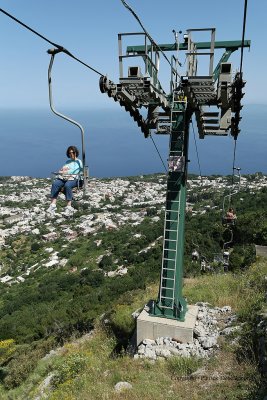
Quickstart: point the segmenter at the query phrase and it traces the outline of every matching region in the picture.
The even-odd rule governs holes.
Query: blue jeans
[[[64,189],[64,193],[67,201],[71,201],[73,197],[72,189],[78,186],[78,181],[77,179],[71,180],[66,181],[61,179],[55,179],[53,183],[52,182],[51,193],[51,197],[52,199],[56,199],[58,196],[58,195],[62,188]]]

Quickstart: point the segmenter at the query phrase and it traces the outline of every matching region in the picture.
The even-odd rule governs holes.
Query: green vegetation
[[[194,202],[194,210],[205,210],[205,213],[194,215],[188,213],[186,217],[185,268],[185,282],[184,295],[190,304],[204,300],[215,306],[230,305],[244,324],[243,348],[249,348],[238,360],[235,354],[241,349],[228,343],[222,343],[218,360],[206,361],[194,359],[173,359],[153,364],[147,361],[133,359],[124,352],[134,331],[135,323],[131,314],[152,298],[157,298],[161,259],[164,214],[160,206],[144,206],[142,210],[147,215],[139,225],[124,225],[115,230],[102,229],[95,235],[80,237],[70,242],[62,236],[48,244],[41,239],[42,235],[49,232],[47,225],[39,225],[40,234],[17,235],[6,240],[6,246],[0,249],[1,262],[5,273],[16,277],[34,265],[47,262],[50,258],[46,247],[51,247],[61,260],[66,259],[66,263],[56,267],[43,267],[28,276],[25,282],[9,286],[0,283],[0,399],[32,399],[37,396],[41,382],[51,373],[51,390],[48,399],[143,399],[177,399],[177,393],[182,393],[180,399],[199,399],[199,382],[193,381],[188,385],[189,375],[201,367],[212,373],[226,374],[229,378],[234,370],[236,380],[221,379],[209,381],[209,391],[201,394],[202,399],[253,399],[260,382],[256,362],[253,358],[255,315],[265,304],[267,266],[263,261],[255,263],[255,244],[267,245],[267,189],[261,189],[252,195],[247,191],[241,191],[233,200],[238,219],[233,229],[233,241],[230,247],[230,259],[229,272],[224,275],[219,263],[214,262],[215,255],[221,253],[224,245],[229,239],[229,230],[221,224],[222,193],[215,193],[212,188],[203,194],[194,191],[189,193],[189,199]],[[199,262],[192,262],[191,255],[195,248],[206,258],[213,268],[210,273],[201,275]],[[114,393],[113,386],[120,380],[130,381],[134,389],[121,394]],[[122,266],[128,269],[128,274],[110,278],[106,274]],[[94,329],[94,334],[89,340],[81,342],[77,338]],[[59,346],[63,346],[56,356],[44,358],[47,353]],[[88,208],[80,207],[73,221],[68,224],[75,229],[75,219]],[[141,178],[151,182],[158,182],[159,175]],[[115,199],[121,207],[122,199]],[[102,204],[108,206],[108,199]],[[136,178],[130,178],[132,184]],[[11,202],[14,207],[18,202]]]
[[[130,313],[156,294],[156,284],[146,291],[138,290],[128,292],[117,298],[109,325],[104,327],[100,321],[95,323],[94,333],[86,339],[75,340],[58,350],[57,354],[36,362],[35,358],[47,352],[52,343],[45,343],[35,347],[32,357],[25,357],[29,349],[22,346],[19,352],[7,366],[6,374],[0,394],[2,399],[34,399],[40,392],[40,385],[47,376],[51,375],[50,387],[44,390],[50,400],[69,399],[101,399],[105,398],[137,400],[141,398],[145,400],[160,399],[177,399],[177,392],[181,400],[191,398],[196,400],[229,399],[255,400],[262,398],[257,395],[261,383],[255,359],[251,359],[251,337],[250,322],[252,318],[252,308],[259,309],[263,306],[266,287],[264,283],[267,272],[267,262],[260,261],[247,270],[238,274],[210,275],[187,279],[185,283],[185,292],[189,300],[196,301],[207,300],[218,306],[229,304],[233,306],[243,322],[246,335],[246,346],[223,339],[220,343],[220,351],[215,358],[208,360],[173,358],[153,363],[142,359],[134,360],[122,350],[118,356],[113,352],[118,343],[118,335],[114,336],[114,331],[130,331],[132,327],[128,327]],[[114,385],[120,381],[126,381],[132,384],[133,388],[120,394],[114,391]],[[204,378],[198,379],[190,375],[200,368],[204,373]],[[203,383],[210,385],[208,391],[201,390]],[[3,346],[7,349],[13,348],[14,343]],[[256,291],[259,299],[254,299]],[[251,304],[248,310],[249,299]]]

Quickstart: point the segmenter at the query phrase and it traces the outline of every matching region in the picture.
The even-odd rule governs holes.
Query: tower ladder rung
[[[174,278],[162,277],[163,278],[161,279],[170,280],[174,281],[175,279]],[[173,289],[171,288],[167,288],[166,286],[166,289]]]
[[[170,290],[172,290],[173,292],[174,288],[162,287],[161,288],[161,289]]]
[[[171,306],[166,306],[160,305],[161,308],[168,309],[173,309],[173,307]]]

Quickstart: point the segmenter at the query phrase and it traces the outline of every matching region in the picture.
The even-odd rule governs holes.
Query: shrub
[[[39,360],[53,348],[55,344],[55,341],[53,337],[51,337],[46,340],[37,342],[34,342],[30,345],[15,346],[13,339],[0,342],[1,343],[5,343],[6,348],[9,348],[12,353],[12,358],[10,362],[6,362],[5,366],[2,371],[3,374],[1,378],[3,378],[4,387],[9,390],[21,385],[28,377],[32,373],[36,366]]]
[[[89,363],[89,357],[78,353],[76,353],[62,359],[60,364],[58,364],[56,372],[52,379],[51,383],[54,387],[55,388],[57,387],[68,380],[75,378],[80,372],[82,372]]]
[[[8,364],[7,373],[6,377],[4,379],[4,384],[5,388],[9,390],[18,386],[23,383],[28,376],[34,369],[37,363],[37,361],[36,357],[32,357],[27,354],[23,354],[13,360]]]
[[[240,269],[242,265],[243,259],[241,255],[234,251],[230,254],[229,260],[230,262],[230,268],[231,270],[235,270]]]
[[[131,314],[134,311],[130,306],[126,305],[117,305],[117,306],[112,314],[111,313],[110,320],[110,324],[114,334],[119,340],[121,342],[127,342],[130,337],[132,334],[135,327],[135,323],[134,319]]]
[[[107,267],[111,266],[113,262],[112,257],[113,256],[104,255],[99,264],[99,267],[105,270]]]
[[[39,250],[41,246],[38,242],[33,242],[35,243],[32,243],[31,247],[31,251],[35,252]]]
[[[102,284],[104,280],[104,277],[102,272],[100,271],[96,271],[84,270],[81,275],[80,282],[81,285],[89,285],[93,287],[100,287]]]
[[[0,341],[0,365],[1,365],[6,362],[13,353],[14,353],[15,349],[15,341],[12,339],[8,339],[6,340]]]

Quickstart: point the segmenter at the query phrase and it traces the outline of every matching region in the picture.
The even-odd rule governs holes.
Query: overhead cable
[[[198,151],[198,149],[197,145],[195,132],[193,123],[191,120],[191,124],[193,132],[195,147],[197,158],[198,166],[199,170],[199,174],[202,181],[202,175],[201,171],[200,162]]]
[[[145,33],[148,37],[151,42],[164,57],[168,63],[171,67],[173,70],[173,68],[170,61],[164,52],[160,47],[154,40],[150,35],[146,29],[145,28],[140,19],[133,9],[129,6],[125,0],[121,0],[121,1],[126,8],[130,11],[139,23]]]
[[[16,22],[42,39],[49,43],[75,60],[88,68],[94,72],[102,76],[104,76],[105,75],[101,73],[95,69],[72,54],[66,49],[62,46],[55,43],[48,39],[44,36],[33,29],[18,19],[1,8],[0,7],[0,12],[1,12]]]
[[[244,43],[245,33],[246,24],[247,6],[247,0],[245,0],[244,7],[243,25],[242,34],[241,51],[240,71],[240,75],[242,79],[242,74],[243,56]]]
[[[167,174],[168,172],[168,171],[163,160],[159,151],[153,139],[151,134],[150,133],[150,137],[158,154],[165,170],[166,172]]]
[[[233,158],[232,173],[232,186],[234,183],[234,179],[235,165],[236,151],[237,141],[238,140],[234,139],[234,151]]]
[[[240,115],[240,111],[242,107],[241,104],[241,100],[244,94],[242,93],[242,89],[245,85],[245,81],[243,81],[243,72],[242,74],[243,60],[244,43],[245,33],[246,24],[247,6],[247,0],[244,0],[244,5],[243,26],[242,33],[241,50],[240,65],[240,69],[239,73],[236,74],[235,80],[232,86],[234,91],[234,95],[235,111],[235,115],[233,119],[234,122],[232,130],[232,136],[233,134],[235,141],[240,131],[239,128],[239,123],[241,119]]]

